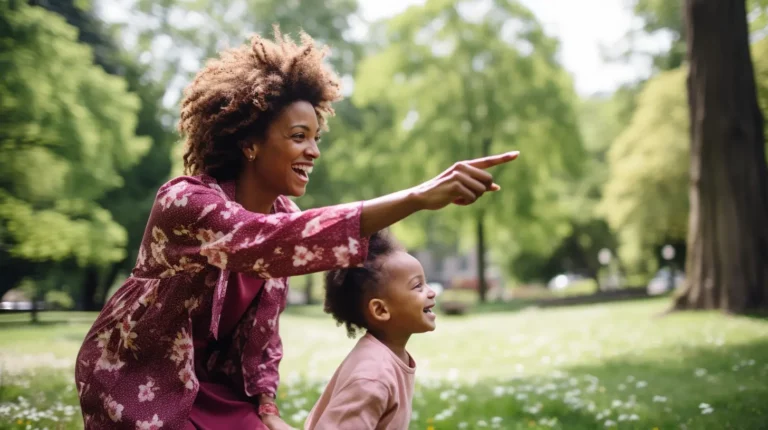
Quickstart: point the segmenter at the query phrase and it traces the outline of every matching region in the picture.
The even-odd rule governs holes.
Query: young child
[[[385,232],[378,232],[370,238],[368,256],[364,266],[329,272],[326,277],[325,311],[333,315],[339,324],[344,324],[351,339],[360,331],[366,332],[339,367],[310,413],[305,424],[304,430],[355,430],[380,429],[394,430],[407,429],[409,425],[414,386],[415,362],[405,348],[411,335],[434,330],[436,317],[432,310],[435,304],[435,292],[427,286],[423,269],[419,261],[407,253]]]

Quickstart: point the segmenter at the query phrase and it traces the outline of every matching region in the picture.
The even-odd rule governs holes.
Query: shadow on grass
[[[660,295],[650,296],[645,293],[645,289],[631,288],[633,289],[622,290],[606,293],[560,297],[537,299],[515,299],[505,302],[490,302],[473,304],[469,306],[469,313],[512,312],[520,311],[530,307],[543,308],[562,308],[566,307],[625,302],[639,302],[671,297],[670,295]]]
[[[607,392],[611,392],[619,400],[624,400],[630,393],[636,396],[638,403],[643,402],[645,410],[641,413],[648,418],[642,421],[653,427],[666,428],[670,425],[678,429],[682,423],[689,429],[765,429],[768,419],[768,339],[756,342],[706,347],[688,347],[680,344],[678,355],[671,359],[651,360],[648,352],[636,357],[625,357],[609,360],[598,366],[578,366],[567,369],[570,375],[595,375]],[[671,355],[667,352],[659,354],[666,358]]]
[[[758,310],[754,310],[747,313],[744,316],[754,319],[763,320],[768,320],[768,309],[762,309]]]

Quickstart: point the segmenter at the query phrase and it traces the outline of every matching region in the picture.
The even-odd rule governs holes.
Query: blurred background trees
[[[503,192],[475,206],[417,215],[394,227],[399,238],[422,259],[430,277],[447,288],[464,289],[479,300],[518,297],[531,285],[584,292],[634,286],[646,288],[667,264],[682,270],[691,257],[686,244],[696,240],[689,230],[690,135],[686,22],[681,1],[635,0],[633,10],[641,26],[627,33],[623,49],[612,55],[615,62],[647,57],[652,66],[646,79],[630,82],[609,93],[577,95],[572,77],[559,59],[560,45],[530,9],[512,0],[430,0],[383,21],[365,23],[356,0],[335,0],[314,8],[301,1],[253,0],[176,0],[119,2],[112,0],[0,0],[0,285],[0,296],[12,289],[61,306],[95,310],[132,269],[149,210],[158,186],[181,171],[181,146],[175,127],[181,90],[205,61],[223,48],[243,43],[252,32],[269,33],[274,22],[293,36],[302,28],[333,51],[330,62],[342,76],[349,97],[338,104],[307,194],[297,202],[306,208],[371,197],[420,182],[460,159],[513,149],[522,151],[520,159],[496,173]],[[733,43],[749,44],[759,107],[764,113],[768,94],[768,46],[763,38],[766,29],[765,0],[749,0],[744,9],[750,37]],[[293,281],[299,302],[319,297],[316,275]],[[637,40],[663,35],[669,42],[664,49],[649,51]],[[754,212],[750,222],[740,221],[739,228],[755,231],[762,212]],[[711,158],[724,161],[723,147],[736,145],[725,136]],[[765,176],[763,160],[753,158],[750,171]],[[755,264],[765,264],[765,250],[753,251]],[[765,290],[765,277],[751,283]],[[714,278],[693,278],[696,286]],[[739,100],[749,103],[749,88]],[[746,65],[738,76],[749,78]]]

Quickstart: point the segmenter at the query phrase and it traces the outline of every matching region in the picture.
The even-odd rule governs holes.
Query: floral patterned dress
[[[132,274],[109,300],[86,336],[77,358],[75,376],[86,429],[185,429],[200,386],[198,374],[204,370],[208,379],[228,384],[233,390],[251,398],[263,393],[274,395],[279,381],[278,370],[282,349],[278,329],[278,318],[285,306],[288,285],[286,277],[363,264],[369,241],[360,235],[361,202],[301,211],[288,199],[280,196],[269,215],[249,212],[234,201],[234,182],[218,184],[214,178],[202,176],[176,178],[162,186],[158,192]],[[233,272],[255,278],[258,295],[245,309],[231,333],[220,333],[219,329],[229,281]]]

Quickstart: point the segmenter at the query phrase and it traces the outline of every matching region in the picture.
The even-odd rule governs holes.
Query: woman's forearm
[[[420,200],[413,189],[407,189],[377,198],[365,201],[362,209],[360,225],[360,233],[362,237],[367,237],[401,220],[422,209],[422,204]]]

